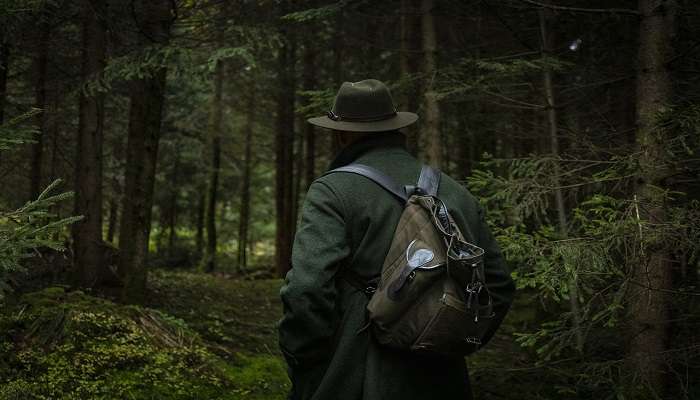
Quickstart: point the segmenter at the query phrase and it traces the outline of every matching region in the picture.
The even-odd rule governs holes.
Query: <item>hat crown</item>
[[[336,96],[332,109],[332,113],[336,115],[340,120],[357,121],[374,121],[391,118],[396,115],[396,110],[393,99],[387,86],[383,83],[375,79],[368,79],[357,82],[344,82],[341,86]]]

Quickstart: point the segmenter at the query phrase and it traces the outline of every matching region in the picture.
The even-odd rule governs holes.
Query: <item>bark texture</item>
[[[315,169],[316,165],[316,141],[314,125],[303,120],[302,122],[305,146],[304,179],[304,190],[305,192],[316,177]],[[303,90],[308,91],[316,89],[317,71],[317,51],[311,43],[307,43],[304,50],[303,61]]]
[[[108,242],[114,244],[114,240],[116,232],[116,228],[118,217],[118,204],[117,199],[112,198],[109,202],[108,226],[106,240]]]
[[[33,200],[37,198],[41,190],[43,173],[44,143],[47,128],[46,124],[47,118],[46,108],[47,92],[47,75],[48,57],[50,33],[50,27],[47,21],[45,21],[46,15],[42,15],[40,25],[40,33],[37,53],[35,63],[36,76],[35,91],[35,108],[41,110],[37,117],[38,134],[34,137],[35,142],[31,146],[30,178],[29,195],[29,200]],[[93,55],[83,53],[83,58],[85,63],[85,57],[90,57]],[[84,42],[84,46],[90,44]],[[89,51],[94,49],[83,49]]]
[[[483,125],[484,116],[483,115],[484,109],[482,101],[479,96],[475,96],[472,103],[474,110],[473,114],[462,113],[458,120],[459,126],[459,136],[456,144],[458,153],[456,166],[457,170],[455,178],[459,179],[465,179],[470,176],[479,152],[478,148],[481,142],[477,140],[477,132]],[[481,4],[477,8],[476,20],[474,26],[474,38],[476,46],[474,50],[474,60],[480,60],[482,55],[481,47],[482,41],[483,12]],[[474,71],[472,75],[477,75],[478,71]],[[457,29],[462,28],[458,26]]]
[[[553,159],[553,166],[552,183],[554,187],[554,193],[557,216],[557,223],[560,237],[565,240],[568,236],[568,226],[566,205],[561,186],[561,166],[559,161],[560,155],[558,116],[558,112],[553,81],[553,70],[549,67],[545,66],[542,71],[543,85],[547,109],[547,122],[549,141],[549,149]],[[576,347],[579,352],[583,352],[584,338],[581,326],[581,313],[578,298],[578,290],[577,279],[574,275],[569,283],[570,305],[576,337]],[[542,43],[542,52],[544,56],[551,56],[554,42],[554,36],[549,27],[554,23],[554,17],[550,9],[541,9],[539,13],[541,39]]]
[[[78,283],[85,287],[91,287],[105,282],[109,275],[102,258],[102,208],[103,198],[102,187],[103,153],[104,96],[100,91],[91,90],[88,82],[99,78],[105,65],[105,29],[97,13],[99,9],[88,3],[83,7],[83,53],[82,78],[86,85],[79,95],[79,122],[75,168],[75,214],[85,216],[84,220],[73,225],[73,239],[74,265]]]
[[[179,175],[180,163],[180,152],[176,153],[174,162],[171,171],[171,175],[169,180],[172,186],[170,190],[168,202],[167,224],[168,228],[168,242],[167,251],[168,257],[172,258],[175,254],[175,248],[177,240],[177,228],[179,211],[178,202],[180,183]]]
[[[420,69],[419,57],[414,56],[421,48],[421,35],[420,22],[418,17],[420,9],[416,4],[416,0],[402,0],[400,5],[401,9],[401,41],[400,66],[401,78],[406,86],[400,107],[404,110],[416,113],[420,105],[420,90],[421,86],[417,77]],[[407,148],[411,154],[417,155],[419,146],[419,135],[418,124],[414,124],[407,127],[402,130],[406,136],[406,142]]]
[[[206,194],[204,190],[201,190],[198,198],[197,207],[196,232],[196,255],[198,259],[202,257],[204,245],[204,222],[206,203]]]
[[[288,33],[288,26],[282,26],[281,31],[283,39],[283,44],[279,50],[278,59],[279,89],[277,101],[277,117],[275,143],[276,167],[276,247],[275,260],[276,270],[279,276],[284,276],[290,267],[292,242],[295,229],[294,210],[295,206],[293,184],[293,172],[294,128],[295,118],[294,114],[295,98],[295,65],[296,44],[294,36]]]
[[[119,274],[124,282],[122,297],[125,302],[142,303],[145,293],[147,278],[147,262],[149,238],[151,225],[151,213],[159,138],[163,110],[166,79],[166,68],[154,65],[149,76],[133,81],[130,90],[130,110],[126,157],[125,185],[123,198],[119,240],[120,247]],[[137,15],[144,45],[164,45],[168,42],[172,17],[172,2],[165,0],[157,0],[142,3]]]
[[[252,162],[252,152],[255,104],[255,98],[254,93],[250,93],[247,108],[247,118],[245,131],[244,146],[243,174],[242,181],[241,196],[240,200],[241,204],[239,220],[238,245],[238,267],[240,273],[246,270],[248,258],[247,255],[249,222],[251,211],[251,196],[250,192],[251,186]]]
[[[223,105],[222,100],[224,73],[224,66],[221,61],[217,61],[214,80],[214,91],[212,99],[209,125],[210,137],[211,155],[205,217],[207,239],[204,256],[202,260],[202,269],[206,272],[213,272],[216,268],[217,231],[216,226],[216,208],[218,195],[220,168],[221,170],[221,147],[222,125]]]
[[[669,319],[669,302],[668,291],[672,285],[672,268],[668,245],[651,235],[657,226],[666,222],[664,181],[668,173],[664,167],[665,161],[663,133],[655,128],[656,114],[671,102],[672,86],[667,64],[672,55],[672,41],[675,31],[677,5],[675,1],[639,0],[640,21],[636,96],[637,102],[637,143],[640,154],[639,177],[636,197],[639,214],[641,253],[639,259],[632,265],[629,304],[631,328],[629,344],[629,356],[638,379],[663,399],[666,380],[667,364],[664,358],[667,347]]]
[[[335,89],[339,89],[344,80],[343,57],[347,52],[344,37],[346,29],[344,24],[345,19],[342,7],[336,16],[333,32],[333,60],[332,77],[335,84]],[[330,142],[330,151],[332,155],[337,154],[340,149],[340,144],[336,135],[327,135]]]
[[[4,123],[4,111],[7,94],[7,81],[9,69],[10,49],[9,44],[7,41],[5,32],[0,27],[0,124]]]
[[[437,72],[436,55],[436,49],[437,35],[435,27],[433,14],[434,0],[422,0],[421,6],[422,16],[422,30],[423,40],[425,87],[423,114],[423,132],[425,139],[426,162],[432,166],[437,168],[441,168],[443,163],[443,146],[440,128],[440,111],[437,92],[435,90],[434,84]]]

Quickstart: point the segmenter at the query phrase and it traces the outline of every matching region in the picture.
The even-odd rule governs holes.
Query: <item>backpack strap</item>
[[[378,275],[368,280],[360,276],[355,272],[347,268],[342,268],[338,275],[342,278],[353,287],[359,291],[364,293],[366,296],[371,297],[377,289],[380,279],[381,275]]]
[[[380,171],[364,164],[354,163],[325,172],[324,176],[330,174],[339,172],[352,173],[359,175],[371,180],[392,194],[404,204],[408,201],[408,199],[415,191],[416,187],[426,194],[436,196],[440,181],[440,171],[426,165],[423,166],[416,186],[408,186],[402,187],[389,177]],[[353,287],[371,297],[375,291],[379,282],[380,276],[374,277],[368,281],[358,275],[353,271],[343,267],[340,272],[340,276]]]
[[[441,176],[440,171],[433,168],[427,165],[423,165],[418,181],[416,185],[405,185],[405,191],[409,197],[415,194],[437,196],[437,194]]]
[[[440,171],[431,167],[427,165],[423,165],[420,175],[418,180],[417,187],[427,194],[433,196],[437,196],[441,175]]]
[[[380,171],[364,164],[351,164],[328,171],[323,175],[339,172],[354,173],[365,177],[373,181],[399,199],[402,203],[406,203],[408,199],[414,192],[417,187],[424,193],[433,196],[437,196],[441,175],[440,171],[427,165],[423,165],[418,181],[415,187],[410,185],[403,187],[399,186],[389,177]]]
[[[392,179],[376,169],[362,164],[352,164],[331,170],[325,173],[324,176],[333,173],[339,172],[354,173],[365,177],[373,181],[399,199],[402,203],[406,203],[408,199],[408,196],[404,188],[396,184]]]

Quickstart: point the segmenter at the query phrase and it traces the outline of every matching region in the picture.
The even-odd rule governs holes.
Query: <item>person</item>
[[[472,396],[464,356],[438,357],[391,349],[378,344],[367,325],[366,308],[369,297],[340,272],[347,268],[368,281],[379,275],[403,206],[382,188],[363,176],[346,173],[332,173],[318,178],[310,186],[302,208],[301,219],[294,240],[290,269],[280,292],[284,313],[279,325],[279,344],[287,363],[292,387],[289,398],[323,400],[468,399]],[[341,147],[329,170],[356,162],[375,168],[402,185],[414,185],[423,165],[406,150],[404,135],[398,131],[419,119],[415,113],[396,111],[389,89],[381,81],[369,79],[341,85],[329,115],[307,120],[312,124],[331,130],[336,135]],[[514,286],[498,246],[484,220],[484,212],[475,198],[461,185],[442,173],[438,196],[446,203],[460,230],[469,229],[474,233],[478,245],[485,250],[485,277],[493,299],[495,316],[484,341],[491,337],[507,312],[513,296]]]

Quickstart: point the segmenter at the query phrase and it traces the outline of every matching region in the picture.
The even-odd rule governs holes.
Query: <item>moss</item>
[[[22,296],[17,303],[0,311],[0,349],[4,355],[0,364],[0,399],[113,399],[118,398],[141,399],[266,399],[283,398],[288,386],[282,361],[276,355],[240,355],[228,361],[212,352],[212,343],[207,342],[183,320],[154,309],[121,305],[77,291],[69,291],[62,287],[53,287]]]
[[[289,381],[287,377],[285,362],[277,356],[271,355],[250,355],[240,354],[234,363],[221,366],[227,371],[227,375],[230,380],[235,383],[235,387],[232,392],[233,398],[244,398],[253,400],[284,399],[289,391]]]
[[[278,355],[276,323],[281,316],[281,302],[279,298],[279,289],[282,283],[279,279],[246,281],[233,279],[226,279],[208,274],[200,274],[185,272],[171,272],[158,270],[149,276],[153,295],[149,297],[149,306],[161,310],[184,320],[208,342],[216,344],[215,349],[222,357],[227,352],[265,353]]]

